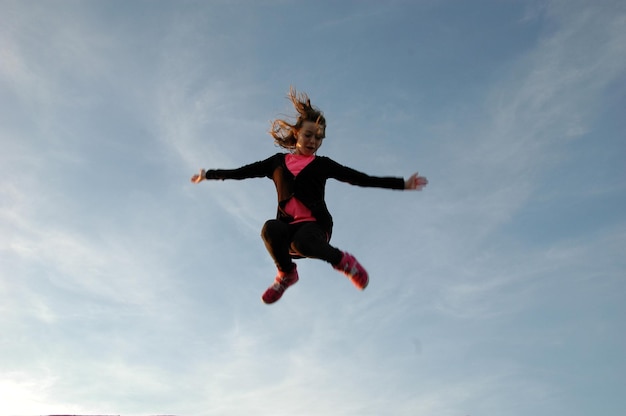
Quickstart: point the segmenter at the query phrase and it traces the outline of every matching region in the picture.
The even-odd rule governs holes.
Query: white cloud
[[[48,393],[50,389],[59,379],[50,375],[33,377],[33,374],[4,373],[0,379],[0,413],[10,415],[45,414],[69,412],[72,413],[83,413],[85,409],[80,406],[60,403],[50,397]]]

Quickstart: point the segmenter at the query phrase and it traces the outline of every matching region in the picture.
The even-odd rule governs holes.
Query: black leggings
[[[294,265],[292,260],[293,256],[320,259],[328,262],[333,265],[338,264],[341,260],[343,253],[338,249],[330,245],[328,239],[327,235],[316,222],[305,222],[293,224],[288,224],[279,220],[273,219],[266,222],[263,227],[261,234],[267,249],[279,270],[285,272],[291,271]]]

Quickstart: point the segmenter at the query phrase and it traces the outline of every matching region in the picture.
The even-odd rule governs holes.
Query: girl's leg
[[[278,270],[277,274],[272,285],[263,293],[262,298],[263,302],[267,304],[273,303],[279,300],[286,289],[296,283],[299,279],[296,266],[289,253],[290,238],[291,230],[289,225],[277,220],[268,220],[264,225],[261,235],[269,253],[274,260]]]
[[[320,259],[328,262],[334,266],[340,263],[343,253],[338,249],[330,245],[328,241],[327,235],[317,223],[313,222],[305,222],[291,227],[296,227],[291,240],[291,250],[304,257]]]
[[[362,290],[368,285],[369,277],[367,272],[354,256],[346,252],[343,252],[329,244],[326,233],[320,228],[318,224],[313,222],[309,223],[304,223],[297,228],[292,238],[291,248],[299,254],[305,257],[315,258],[324,260],[328,262],[337,270],[345,274],[357,288]]]
[[[289,273],[295,266],[289,253],[290,237],[290,232],[289,225],[278,220],[272,219],[274,220],[268,220],[264,225],[261,234],[268,252],[273,259],[279,271],[286,273]]]

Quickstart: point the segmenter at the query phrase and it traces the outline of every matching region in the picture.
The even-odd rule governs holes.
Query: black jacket
[[[393,177],[381,177],[371,176],[342,165],[327,157],[318,156],[310,163],[295,177],[286,166],[284,153],[278,153],[266,159],[249,164],[236,169],[216,169],[206,171],[206,179],[235,179],[239,180],[248,178],[265,177],[272,179],[276,187],[278,199],[277,219],[288,223],[294,220],[283,210],[290,198],[295,197],[305,205],[312,213],[322,228],[330,235],[332,231],[332,217],[327,208],[324,197],[326,180],[330,178],[360,186],[394,189],[404,189],[405,183],[403,178]]]

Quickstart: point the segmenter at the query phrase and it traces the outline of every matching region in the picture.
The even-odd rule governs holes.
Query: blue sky
[[[626,5],[621,1],[252,1],[0,1],[0,415],[52,414],[305,415],[621,415],[626,405],[626,338],[623,327],[626,316]],[[319,153],[373,175],[407,176],[417,170],[431,180],[421,193],[360,188],[329,181],[326,198],[335,220],[333,244],[354,253],[370,272],[370,286],[361,293],[323,261],[299,260],[300,281],[274,306],[263,305],[259,298],[276,272],[259,236],[261,225],[276,212],[273,184],[265,179],[190,184],[189,177],[200,168],[233,168],[279,152],[267,132],[271,120],[292,111],[285,97],[291,85],[307,93],[328,119],[327,137]]]

